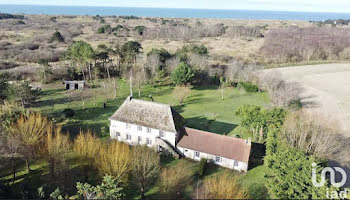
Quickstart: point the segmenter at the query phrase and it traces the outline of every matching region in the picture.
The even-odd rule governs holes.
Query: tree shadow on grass
[[[266,146],[263,144],[257,143],[253,143],[252,141],[251,149],[248,166],[248,170],[250,170],[256,167],[260,166],[264,164],[263,160],[266,152]]]
[[[251,199],[267,199],[269,198],[268,193],[268,191],[265,185],[261,184],[252,184],[248,186],[248,191],[250,200]]]
[[[55,95],[55,94],[64,92],[65,90],[64,88],[60,88],[58,89],[43,90],[42,91],[42,95],[44,96],[48,96]]]
[[[208,162],[205,168],[205,176],[209,176],[217,173],[221,171],[223,169],[221,168],[217,165],[216,165],[213,163],[209,162],[209,164]]]
[[[228,134],[235,129],[238,125],[234,124],[230,124],[228,123],[222,122],[215,120],[208,119],[204,117],[193,117],[195,118],[190,118],[186,119],[187,123],[186,122],[186,126],[197,129],[210,132],[216,133],[222,135],[226,135]]]
[[[108,122],[108,120],[119,107],[120,106],[122,102],[118,100],[114,100],[116,101],[110,101],[106,103],[106,107],[104,108],[103,104],[101,105],[97,105],[93,107],[89,107],[85,109],[80,108],[75,110],[75,116],[71,119],[64,125],[63,130],[70,133],[73,137],[74,136],[80,132],[80,130],[91,130],[97,134],[105,134],[109,133]],[[106,127],[105,128],[106,133],[101,133],[101,129],[102,127]],[[101,136],[105,136],[103,135],[98,135]]]
[[[55,99],[41,100],[40,100],[36,102],[32,106],[32,107],[36,107],[39,108],[37,107],[49,106],[53,106],[59,104],[64,104],[70,102],[67,98],[59,98]]]

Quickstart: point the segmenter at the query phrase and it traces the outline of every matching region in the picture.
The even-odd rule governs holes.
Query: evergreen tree
[[[101,185],[96,186],[91,186],[91,185],[87,183],[83,184],[79,182],[77,184],[77,194],[85,199],[121,199],[123,195],[123,189],[120,185],[122,184],[119,181],[111,176],[105,175],[101,184]]]
[[[266,146],[265,164],[268,169],[266,176],[268,190],[272,198],[285,199],[305,199],[326,198],[328,185],[319,188],[314,186],[312,182],[312,163],[318,163],[319,166],[324,166],[323,162],[313,156],[306,155],[303,151],[287,145],[278,140],[279,129],[275,127],[270,127],[269,129]],[[337,190],[335,187],[331,191]],[[318,171],[320,171],[319,167]]]
[[[172,73],[171,76],[173,83],[177,85],[184,85],[191,82],[192,78],[194,77],[194,73],[190,66],[187,64],[183,62],[179,64]]]

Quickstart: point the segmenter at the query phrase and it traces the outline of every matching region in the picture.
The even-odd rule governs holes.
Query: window
[[[216,156],[215,161],[217,162],[221,162],[221,157],[220,156]]]
[[[120,136],[120,132],[116,132],[116,136],[119,137]]]
[[[142,131],[142,126],[139,126],[137,127],[138,131]]]
[[[142,140],[141,136],[138,136],[138,142],[140,143]]]
[[[234,167],[238,167],[239,162],[235,160],[234,161]]]
[[[151,133],[151,128],[147,128],[147,133]]]
[[[127,134],[126,137],[127,140],[131,140],[131,135],[129,134]]]
[[[183,150],[186,152],[188,152],[188,150],[186,149]]]
[[[161,131],[160,129],[159,133],[159,137],[164,138],[165,136],[165,135],[164,131]]]
[[[130,129],[131,127],[131,125],[127,123],[126,124],[126,129]]]
[[[148,145],[152,145],[152,140],[148,138],[146,140],[146,144]]]
[[[195,157],[199,157],[200,156],[200,152],[196,151],[195,152]]]

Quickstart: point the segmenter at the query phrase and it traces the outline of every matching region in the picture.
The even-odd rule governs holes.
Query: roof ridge
[[[244,142],[246,141],[246,139],[233,137],[231,136],[223,135],[207,131],[205,131],[201,130],[188,127],[185,127],[185,129],[190,129],[192,130],[201,132],[207,134],[211,135],[215,135],[217,137],[227,138],[231,139],[240,140]]]
[[[125,100],[113,115],[108,119],[112,120],[116,120],[121,121],[126,123],[130,123],[166,131],[172,132],[176,132],[176,122],[174,116],[172,112],[172,108],[170,105],[156,102],[137,99],[135,99],[129,96]]]
[[[136,101],[148,103],[158,105],[165,106],[169,106],[172,107],[168,104],[158,102],[150,101],[149,101],[141,99],[132,98],[131,101]]]
[[[172,108],[170,105],[168,105],[169,107],[168,111],[169,109],[168,113],[169,111],[169,117],[172,124],[172,128],[173,126],[176,133],[177,132],[175,123],[174,119],[175,120],[173,115]]]

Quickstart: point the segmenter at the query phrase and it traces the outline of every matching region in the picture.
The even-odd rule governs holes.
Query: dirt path
[[[297,82],[302,86],[303,90],[301,96],[304,107],[313,110],[323,112],[328,115],[333,119],[339,122],[340,127],[344,132],[346,136],[350,137],[350,64],[325,64],[321,65],[315,65],[305,66],[289,67],[274,69],[282,73],[283,77],[288,81]]]

